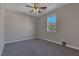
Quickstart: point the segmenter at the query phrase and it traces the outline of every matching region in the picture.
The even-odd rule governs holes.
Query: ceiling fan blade
[[[33,8],[32,6],[26,5],[24,6],[28,7]]]
[[[33,10],[29,11],[32,12],[33,12]]]
[[[40,7],[40,9],[46,9],[48,7]]]
[[[40,9],[38,12],[41,13]]]

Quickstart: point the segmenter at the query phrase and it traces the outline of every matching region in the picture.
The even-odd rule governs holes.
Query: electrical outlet
[[[66,46],[66,42],[63,41],[62,44],[62,46]]]

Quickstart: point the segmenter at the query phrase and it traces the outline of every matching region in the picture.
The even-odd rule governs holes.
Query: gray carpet
[[[53,43],[43,40],[39,39],[33,39],[31,40],[26,40],[18,42],[10,43],[5,45],[2,55],[3,56],[79,56],[79,51],[77,50],[72,49],[67,47],[64,47],[60,45]]]

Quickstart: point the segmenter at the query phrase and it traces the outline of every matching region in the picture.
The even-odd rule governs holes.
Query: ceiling
[[[65,3],[40,3],[41,6],[46,6],[47,8],[48,9],[42,10],[41,9],[42,13],[39,14],[34,12],[29,12],[33,9],[26,7],[25,6],[25,5],[29,5],[33,6],[33,4],[31,3],[5,3],[5,8],[8,10],[10,10],[18,12],[27,14],[33,16],[39,16],[54,10],[57,8],[58,8],[68,5]]]

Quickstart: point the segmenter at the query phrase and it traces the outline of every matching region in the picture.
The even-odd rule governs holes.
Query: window
[[[56,15],[51,15],[53,16],[49,16],[47,19],[47,31],[50,32],[56,32]]]

